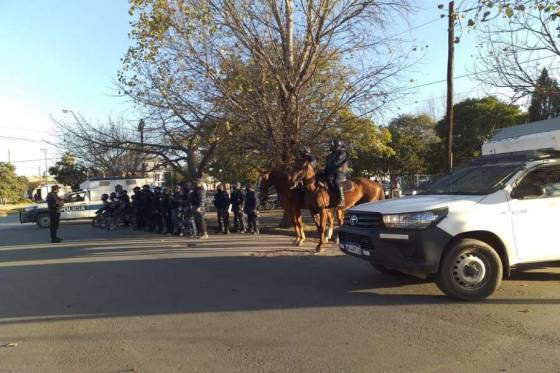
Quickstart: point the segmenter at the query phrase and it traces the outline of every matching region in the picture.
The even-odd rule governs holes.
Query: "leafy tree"
[[[87,179],[88,173],[87,168],[80,164],[76,164],[76,159],[72,153],[66,152],[61,158],[61,160],[56,162],[54,166],[49,168],[49,173],[60,183],[71,186],[73,190],[78,190],[80,184]]]
[[[429,170],[428,156],[432,147],[437,141],[435,130],[436,123],[432,117],[425,114],[416,116],[408,115],[402,115],[392,120],[388,126],[391,136],[391,140],[388,145],[394,150],[394,155],[386,159],[385,169],[393,175],[412,175],[425,173]]]
[[[509,104],[502,102],[495,97],[490,96],[479,99],[467,99],[454,105],[454,115],[453,144],[454,164],[461,165],[467,163],[475,157],[480,156],[482,144],[491,137],[495,130],[506,127],[517,125],[526,121],[527,115],[518,106]],[[445,138],[446,130],[445,117],[437,123],[437,133],[440,138]],[[445,156],[444,151],[441,151],[441,157]]]
[[[543,68],[540,76],[536,83],[534,92],[532,94],[530,104],[528,111],[530,121],[535,121],[549,119],[556,117],[560,114],[560,89],[556,80],[550,77],[546,68]]]
[[[27,179],[24,177],[18,177],[15,172],[15,166],[9,163],[0,162],[0,203],[3,204],[13,202],[17,202],[23,199],[23,195],[27,188]]]

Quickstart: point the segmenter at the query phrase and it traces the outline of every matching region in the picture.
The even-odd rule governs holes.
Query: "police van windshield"
[[[502,164],[491,164],[470,166],[452,173],[441,178],[430,185],[427,188],[422,194],[452,194],[475,195],[484,195],[492,193],[503,187],[508,180],[523,166],[519,163],[506,163]]]

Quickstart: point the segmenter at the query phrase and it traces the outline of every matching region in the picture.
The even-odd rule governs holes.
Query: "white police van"
[[[466,167],[436,181],[420,195],[360,205],[347,211],[340,235],[340,249],[345,253],[368,261],[381,272],[397,271],[434,279],[441,290],[450,297],[465,300],[481,300],[491,295],[499,286],[503,277],[520,264],[559,261],[560,253],[556,219],[560,210],[560,120],[558,126],[558,140],[548,141],[555,149],[525,150],[531,142],[521,141],[517,135],[512,137],[522,150],[517,152],[508,138],[498,139],[487,144],[484,155]],[[515,135],[519,128],[507,130]]]
[[[67,220],[90,219],[95,217],[95,212],[102,207],[101,195],[105,193],[109,194],[115,191],[116,185],[121,185],[123,189],[128,191],[129,195],[132,195],[132,189],[137,186],[141,187],[148,182],[144,178],[99,178],[89,179],[80,185],[80,191],[68,193],[63,196],[64,200],[64,205],[61,209],[61,221]],[[46,202],[29,206],[20,212],[20,223],[33,223],[42,228],[48,228],[50,221],[48,213],[48,208]]]

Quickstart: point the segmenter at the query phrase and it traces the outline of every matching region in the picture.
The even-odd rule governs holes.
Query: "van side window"
[[[524,177],[522,181],[519,183],[518,188],[529,185],[536,185],[542,187],[545,193],[540,198],[547,198],[560,197],[560,164],[555,166],[545,166],[532,171]]]

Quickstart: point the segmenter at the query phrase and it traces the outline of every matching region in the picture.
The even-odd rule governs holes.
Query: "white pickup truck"
[[[560,246],[557,233],[557,217],[560,210],[560,151],[545,151],[518,152],[483,156],[468,166],[435,182],[421,195],[359,205],[347,211],[340,235],[340,249],[345,253],[368,261],[381,272],[397,271],[434,279],[441,290],[449,296],[463,300],[481,300],[491,295],[499,286],[503,276],[507,277],[512,269],[521,264],[556,261],[560,261]]]
[[[102,207],[101,195],[105,193],[109,194],[114,191],[116,186],[120,185],[132,195],[132,189],[136,186],[141,186],[147,183],[146,178],[102,178],[90,179],[80,184],[81,191],[74,192],[64,195],[64,205],[61,210],[61,221],[67,220],[90,219],[95,217],[95,212]],[[33,223],[42,228],[48,228],[50,221],[46,202],[29,206],[20,212],[20,223]]]

